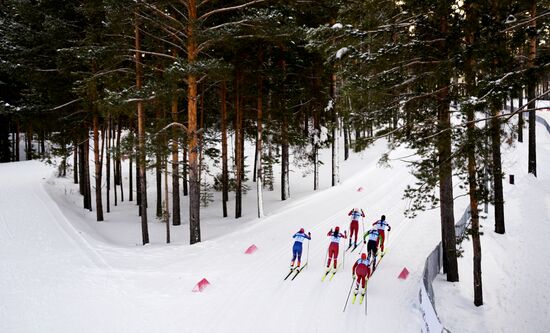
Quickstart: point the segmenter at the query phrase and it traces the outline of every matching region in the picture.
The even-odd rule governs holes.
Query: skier
[[[370,261],[372,255],[373,260],[373,264],[375,267],[376,263],[376,259],[378,247],[378,242],[380,234],[379,233],[378,228],[374,227],[368,231],[364,234],[363,239],[364,243],[367,243],[367,248],[368,258]],[[368,235],[368,239],[369,237],[368,244],[366,240],[366,239]]]
[[[295,240],[292,251],[293,251],[293,255],[291,263],[291,270],[294,269],[294,265],[296,258],[297,260],[297,266],[295,267],[299,268],[301,263],[302,248],[302,244],[305,239],[311,240],[311,234],[312,233],[308,232],[307,236],[304,231],[304,228],[301,228],[298,232],[293,235],[293,237]]]
[[[385,252],[384,253],[385,233],[385,229],[387,225],[389,233],[391,230],[391,226],[386,222],[386,218],[385,215],[382,215],[380,220],[376,221],[372,225],[377,228],[380,235],[380,245],[381,255],[383,256]]]
[[[368,259],[366,254],[362,253],[360,258],[356,261],[352,268],[352,274],[355,281],[356,276],[357,278],[355,291],[355,295],[357,295],[359,289],[359,285],[361,282],[361,287],[363,290],[363,295],[366,286],[366,282],[370,277],[370,256]]]
[[[328,249],[328,253],[327,272],[330,270],[330,266],[331,260],[334,256],[334,270],[336,270],[337,266],[337,261],[339,250],[339,244],[340,238],[342,238],[346,239],[347,237],[347,233],[345,230],[343,235],[339,232],[339,228],[340,227],[336,226],[333,232],[332,228],[328,233],[329,234],[326,235],[331,237],[331,242]]]
[[[350,236],[348,249],[351,248],[352,244],[352,239],[351,239],[354,235],[354,246],[357,247],[357,239],[359,228],[359,217],[365,217],[365,215],[362,209],[357,208],[353,208],[348,214],[348,216],[351,216],[350,231]]]

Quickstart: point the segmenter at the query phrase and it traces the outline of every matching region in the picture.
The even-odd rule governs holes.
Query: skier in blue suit
[[[292,251],[293,251],[293,257],[291,263],[291,269],[295,268],[294,267],[295,260],[297,259],[297,266],[299,269],[301,262],[302,248],[302,244],[305,239],[311,240],[311,234],[309,231],[306,235],[303,228],[301,228],[298,232],[293,235],[293,237],[295,240]]]

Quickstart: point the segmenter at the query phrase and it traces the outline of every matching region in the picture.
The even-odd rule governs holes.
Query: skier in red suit
[[[360,258],[355,263],[352,268],[352,273],[355,279],[355,275],[357,278],[355,292],[356,295],[359,290],[359,285],[361,282],[361,288],[365,289],[366,283],[371,274],[370,264],[370,260],[365,253],[362,253]]]
[[[340,227],[336,226],[333,232],[332,228],[327,234],[327,236],[331,237],[331,242],[328,249],[328,255],[327,270],[331,269],[330,268],[330,264],[333,257],[334,259],[334,268],[336,271],[337,265],[337,261],[339,250],[339,244],[340,238],[342,238],[346,239],[347,237],[347,233],[345,230],[343,235],[339,232],[339,228]]]

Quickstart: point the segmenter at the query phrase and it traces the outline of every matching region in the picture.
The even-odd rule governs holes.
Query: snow
[[[336,23],[332,25],[331,28],[334,29],[342,29],[343,27],[344,26],[340,23]]]
[[[350,50],[346,47],[342,47],[344,48],[339,49],[336,54],[336,59],[340,59]]]
[[[301,172],[291,172],[292,199],[281,203],[279,186],[273,192],[264,191],[265,219],[256,219],[256,192],[250,189],[243,202],[243,219],[221,218],[220,194],[216,193],[214,203],[201,211],[203,242],[188,246],[187,199],[182,199],[182,226],[172,227],[172,244],[164,244],[165,225],[154,219],[154,177],[149,177],[149,227],[151,244],[142,247],[136,202],[111,203],[112,213],[105,213],[105,222],[95,222],[95,212],[83,211],[77,185],[71,183],[72,176],[56,178],[52,167],[36,161],[0,164],[0,332],[352,332],[365,330],[383,332],[418,332],[425,329],[423,315],[435,319],[418,297],[422,294],[422,275],[425,259],[440,240],[439,210],[421,212],[415,220],[404,219],[403,212],[410,203],[402,199],[403,189],[414,180],[399,157],[408,156],[410,151],[399,149],[389,154],[391,168],[382,168],[377,159],[387,151],[386,142],[380,140],[366,151],[341,163],[341,184],[330,188],[330,149],[322,150],[319,191],[313,192],[313,176],[303,177]],[[461,282],[449,284],[440,277],[435,281],[436,309],[443,326],[454,332],[544,332],[550,324],[548,305],[550,285],[545,275],[550,272],[549,245],[550,188],[548,172],[550,137],[538,124],[538,179],[526,174],[526,143],[504,148],[504,172],[516,175],[516,185],[505,184],[507,233],[501,236],[493,233],[491,211],[485,221],[482,239],[485,305],[479,309],[473,306],[470,242],[464,242],[464,258],[459,261]],[[344,229],[349,225],[348,211],[355,206],[365,210],[365,227],[385,213],[392,229],[387,242],[387,253],[371,280],[365,305],[349,304],[346,312],[342,312],[351,283],[351,265],[360,252],[345,255],[344,268],[330,281],[321,282],[328,243],[327,231],[337,225]],[[312,233],[312,242],[304,244],[304,259],[309,265],[294,281],[283,281],[291,258],[292,236],[301,226]],[[467,197],[456,202],[455,212],[458,219],[466,206]],[[204,277],[210,284],[201,292],[191,291]],[[405,266],[411,273],[405,281],[396,278]],[[252,255],[244,253],[252,244],[258,248]],[[235,202],[230,197],[230,214]],[[126,200],[128,181],[124,178]]]

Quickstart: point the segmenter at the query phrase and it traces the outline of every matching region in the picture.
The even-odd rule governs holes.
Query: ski
[[[359,302],[360,306],[361,305],[363,301],[365,296],[366,290],[361,294],[361,296]]]
[[[295,279],[300,272],[307,266],[307,261],[301,268],[297,268],[296,272],[291,279],[291,281]]]
[[[355,245],[351,251],[352,252],[353,252],[357,249],[358,245]]]
[[[329,281],[333,281],[331,280],[333,279],[335,274],[337,273],[338,269],[337,269],[333,271],[331,277],[330,276]]]
[[[350,244],[345,251],[346,252],[351,249],[349,248],[352,248],[352,245]],[[352,251],[353,251],[353,250],[352,249]]]
[[[291,268],[289,273],[288,273],[284,279],[285,280],[287,280],[290,275],[294,272],[294,268]]]
[[[355,301],[357,296],[357,293],[354,293],[354,295],[352,299],[352,302],[351,302],[353,305]]]
[[[331,269],[328,269],[324,274],[321,281],[324,281],[327,276],[328,276],[331,271]]]

